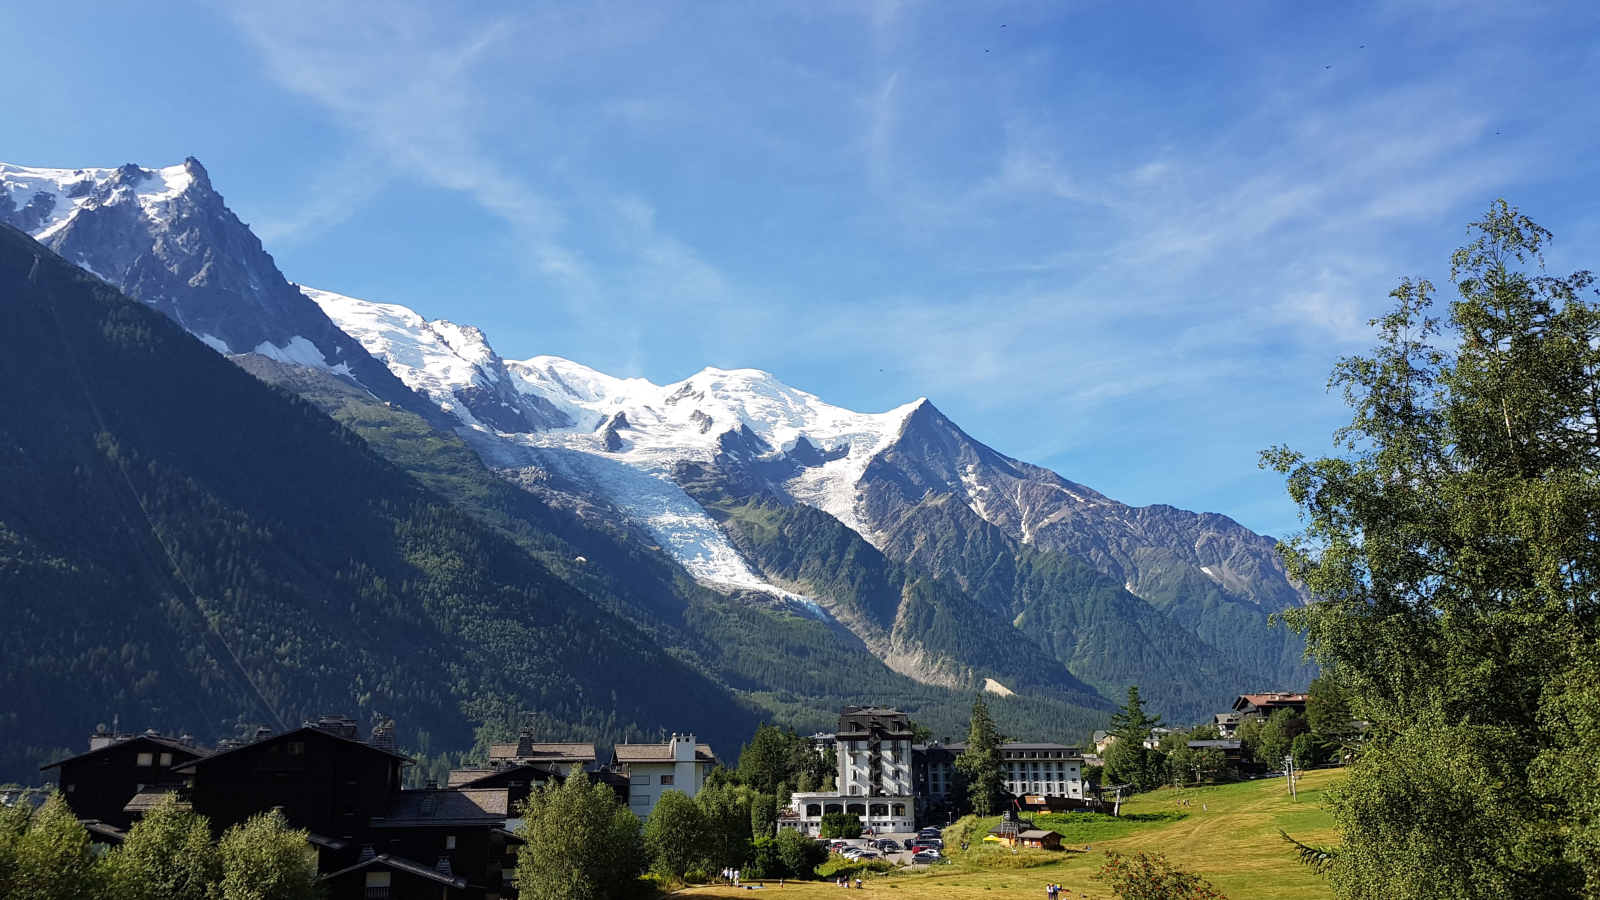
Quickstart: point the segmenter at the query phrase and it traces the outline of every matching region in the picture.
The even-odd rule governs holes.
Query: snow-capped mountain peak
[[[147,218],[158,219],[167,216],[167,204],[197,181],[207,181],[206,173],[197,161],[191,158],[178,165],[155,169],[147,169],[131,164],[115,168],[58,169],[25,167],[0,162],[0,219],[14,216],[14,225],[42,242],[60,230],[82,209],[137,203]]]

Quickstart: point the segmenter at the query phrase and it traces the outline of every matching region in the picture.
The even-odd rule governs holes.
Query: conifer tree
[[[1000,747],[1008,739],[1000,733],[991,716],[984,699],[980,694],[973,703],[966,746],[954,763],[965,779],[973,812],[981,816],[993,815],[1000,809],[1004,790],[1005,777]]]

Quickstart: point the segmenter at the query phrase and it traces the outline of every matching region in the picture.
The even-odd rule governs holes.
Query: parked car
[[[938,850],[931,849],[920,850],[913,855],[913,862],[933,862],[942,859],[942,856]]]
[[[919,832],[919,836],[929,836],[936,837],[941,836],[942,831],[935,827],[930,826],[922,828]]]
[[[872,842],[871,846],[877,849],[888,852],[896,852],[901,849],[901,845],[897,842],[891,839],[882,839]]]

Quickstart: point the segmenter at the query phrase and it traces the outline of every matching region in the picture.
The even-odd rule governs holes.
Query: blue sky
[[[674,382],[706,366],[761,368],[837,404],[877,412],[925,395],[981,441],[1127,501],[1223,512],[1258,530],[1282,535],[1296,525],[1279,480],[1257,469],[1256,451],[1279,442],[1322,453],[1345,412],[1324,387],[1333,362],[1370,344],[1366,326],[1402,274],[1446,281],[1448,252],[1493,198],[1504,196],[1556,233],[1553,270],[1599,266],[1600,3],[1314,2],[1303,0],[1068,3],[669,3],[187,2],[89,3],[64,0],[9,8],[1,67],[8,107],[0,160],[36,166],[167,165],[194,154],[292,280],[481,327],[504,357],[558,354],[612,373]]]

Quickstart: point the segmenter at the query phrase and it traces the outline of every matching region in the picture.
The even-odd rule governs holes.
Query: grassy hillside
[[[953,863],[868,879],[862,892],[883,900],[926,898],[933,900],[1037,900],[1044,895],[1044,884],[1059,883],[1066,889],[1065,896],[1109,900],[1111,893],[1089,877],[1100,866],[1108,849],[1165,853],[1171,862],[1209,878],[1230,900],[1324,900],[1333,894],[1319,878],[1297,862],[1290,846],[1277,835],[1281,829],[1308,843],[1333,843],[1332,818],[1318,806],[1322,791],[1343,774],[1337,771],[1308,772],[1300,785],[1299,802],[1291,800],[1281,779],[1184,790],[1163,790],[1137,797],[1123,806],[1124,819],[1095,816],[1043,817],[1040,822],[1065,834],[1063,852],[1022,851],[1014,855],[1002,848],[988,848],[964,854],[957,849]],[[785,896],[834,896],[831,882],[785,884]],[[691,897],[747,896],[724,887],[706,887],[682,892]],[[982,832],[999,819],[979,823]]]
[[[66,750],[79,751],[94,725],[120,715],[123,728],[189,729],[206,741],[253,723],[290,724],[324,712],[394,715],[407,742],[429,735],[433,746],[471,746],[477,723],[534,714],[548,736],[599,739],[693,729],[724,746],[735,745],[755,726],[758,714],[706,673],[666,650],[638,625],[604,608],[494,528],[445,501],[307,403],[263,384],[155,312],[121,296],[12,229],[0,228],[0,307],[8,326],[8,348],[0,360],[0,550],[0,608],[7,624],[7,653],[0,657],[0,687],[9,699],[0,722],[0,779],[36,780],[36,765]]]

